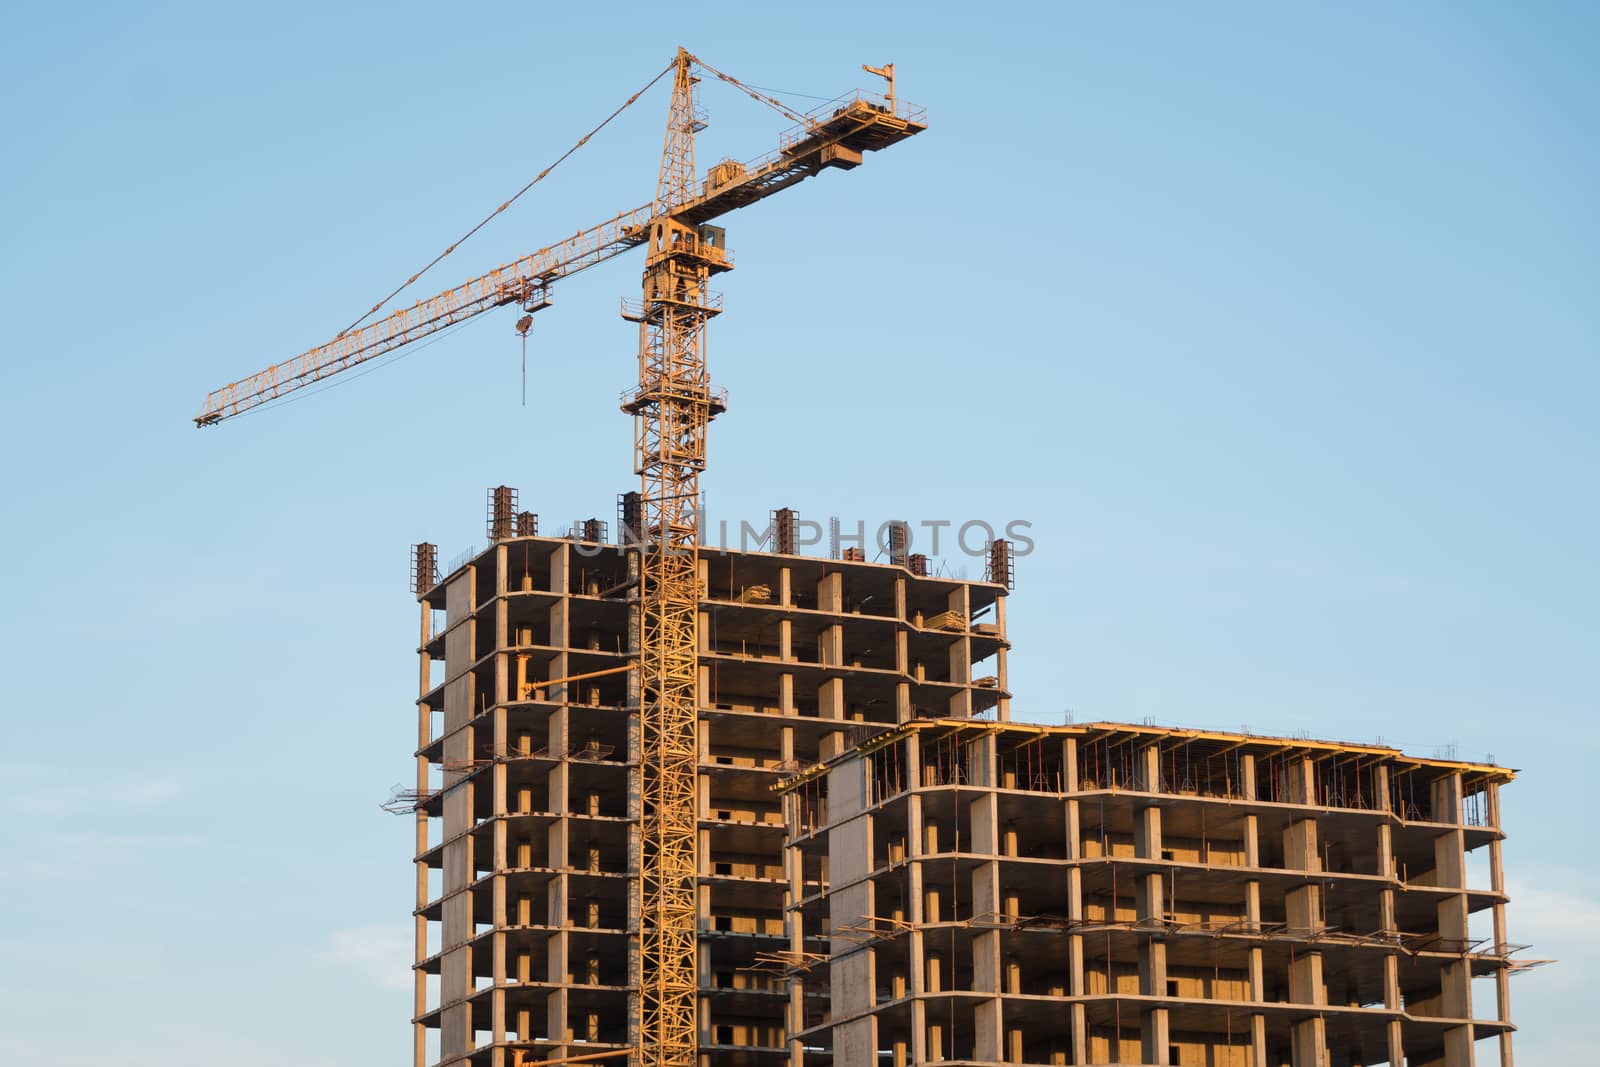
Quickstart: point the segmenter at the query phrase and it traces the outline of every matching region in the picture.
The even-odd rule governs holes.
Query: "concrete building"
[[[417,815],[415,1064],[500,1066],[623,1050],[630,1046],[631,872],[637,869],[636,796],[629,794],[638,750],[631,654],[637,643],[637,552],[608,541],[605,522],[579,523],[569,536],[537,537],[535,517],[517,511],[514,491],[501,487],[489,495],[489,548],[465,554],[439,579],[432,545],[417,546],[412,564],[421,613],[417,783],[395,801]],[[702,558],[699,950],[701,1062],[705,1067],[777,1067],[791,1058],[785,1016],[827,1010],[782,972],[788,892],[779,780],[843,748],[846,730],[888,729],[914,719],[1005,715],[1004,585],[927,576],[924,561],[897,549],[895,565],[772,553],[706,551]]]
[[[1057,727],[952,720],[904,722],[784,782],[789,842],[791,976],[799,987],[792,1063],[811,1063],[823,1049],[839,1064],[1167,1064],[1197,1067],[1352,1067],[1368,1064],[1469,1066],[1481,1042],[1493,1047],[1485,1061],[1512,1065],[1508,981],[1519,946],[1507,942],[1498,791],[1513,775],[1503,767],[1408,757],[1391,748],[1107,723]]]
[[[902,1067],[907,1064],[1161,1064],[1214,1067],[1469,1066],[1486,1044],[1512,1067],[1508,978],[1519,966],[1507,934],[1498,793],[1513,773],[1497,766],[1414,758],[1385,747],[1112,724],[1043,727],[1010,723],[1005,619],[1010,555],[1001,542],[982,581],[938,577],[891,532],[887,563],[797,554],[792,512],[774,513],[775,552],[705,550],[700,561],[699,1020],[701,1067]],[[440,570],[431,544],[413,551],[413,580],[420,606],[417,780],[392,806],[416,813],[415,1067],[625,1062],[636,977],[637,765],[637,554],[594,519],[552,538],[503,486],[489,492],[488,543]],[[618,528],[637,521],[625,497]]]

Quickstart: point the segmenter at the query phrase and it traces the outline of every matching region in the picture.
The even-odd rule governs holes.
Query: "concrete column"
[[[994,609],[994,622],[1002,642],[996,654],[996,674],[999,690],[1004,694],[1009,693],[1008,658],[1008,650],[1005,643],[1006,627],[1006,596],[998,596]],[[997,721],[1010,722],[1010,697],[1002,694],[997,707]]]
[[[904,624],[897,627],[894,635],[895,649],[895,670],[902,675],[910,675],[911,667],[909,651],[909,632]],[[898,617],[904,622],[903,614]]]
[[[806,944],[805,916],[798,904],[805,894],[803,865],[796,850],[784,848],[784,870],[786,885],[784,902],[785,932],[789,950],[795,959],[800,959]],[[789,1067],[803,1067],[804,1042],[795,1035],[804,1027],[806,990],[811,980],[808,973],[802,971],[787,983],[785,1017]],[[787,761],[793,758],[793,727],[782,729],[780,758]],[[798,797],[791,792],[783,798],[789,826],[794,827],[799,823],[792,813],[798,805]],[[780,586],[780,601],[787,603],[788,567],[781,569]]]
[[[1266,1026],[1265,1014],[1254,1012],[1250,1016],[1251,1044],[1247,1059],[1251,1067],[1267,1067]],[[1242,840],[1245,867],[1260,868],[1260,840],[1259,817],[1253,814],[1246,814],[1243,819]],[[1249,949],[1247,963],[1250,1000],[1259,1004],[1265,1000],[1263,951],[1258,945]],[[1247,804],[1256,801],[1257,773],[1255,755],[1243,752],[1239,760],[1240,779],[1235,788]],[[1245,915],[1249,930],[1259,931],[1261,922],[1260,878],[1249,878],[1245,886]]]
[[[491,1054],[491,1067],[505,1067],[506,1057],[503,1045],[507,1038],[506,971],[505,934],[497,931],[491,938],[493,986],[491,994],[491,1034],[495,1047]]]
[[[1392,821],[1385,821],[1377,829],[1376,868],[1379,875],[1389,880],[1385,888],[1379,891],[1380,930],[1392,937],[1398,933],[1395,901],[1398,870],[1394,854]],[[1403,1007],[1398,975],[1398,959],[1392,952],[1384,958],[1384,1008],[1392,1014],[1386,1025],[1386,1045],[1390,1067],[1404,1067],[1402,1011]],[[1389,767],[1380,763],[1373,771],[1374,807],[1390,811]]]
[[[440,1013],[439,1056],[445,1060],[465,1055],[472,1043],[470,1012],[464,1001],[471,988],[469,951],[464,947],[473,930],[469,889],[474,868],[469,831],[472,824],[471,785],[458,783],[463,776],[460,771],[446,771],[444,778],[443,852],[440,1003],[447,1006]],[[475,653],[473,610],[476,600],[474,585],[477,568],[469,565],[445,586],[447,620],[444,759],[452,763],[464,763],[473,757],[469,723],[475,713],[476,692],[469,668]]]
[[[909,920],[913,928],[908,941],[908,968],[911,979],[911,1060],[915,1065],[927,1062],[926,1005],[916,994],[926,993],[924,935],[921,927],[928,921],[924,898],[923,861],[926,856],[921,796],[914,790],[907,801],[906,837],[909,857],[907,885]],[[913,735],[907,739],[908,758],[907,772],[913,782],[919,780],[921,771],[919,737]]]
[[[1162,1007],[1143,1011],[1141,1021],[1141,1043],[1144,1063],[1162,1065],[1170,1063],[1169,1009]],[[1151,997],[1167,997],[1166,944],[1164,939],[1146,938],[1139,948],[1140,994]],[[1140,859],[1161,860],[1163,851],[1161,817],[1161,809],[1153,803],[1135,810],[1135,852]],[[1165,918],[1167,907],[1164,878],[1160,871],[1138,875],[1136,883],[1136,906],[1138,919],[1159,922]],[[1147,744],[1138,751],[1140,771],[1148,790],[1155,791],[1159,782],[1159,747],[1155,744]]]
[[[491,1056],[491,1067],[505,1067],[508,1020],[505,988],[508,981],[505,927],[507,919],[505,864],[508,830],[506,815],[510,810],[508,799],[510,767],[502,757],[509,752],[507,704],[519,694],[513,694],[509,674],[510,655],[505,651],[511,641],[507,592],[508,549],[502,544],[497,550],[495,629],[495,691],[490,726],[490,747],[496,758],[489,771],[492,811],[495,816],[490,843],[491,894],[491,923],[496,930],[491,939],[492,960],[491,1039],[495,1046]]]
[[[841,720],[846,718],[846,706],[843,678],[830,678],[819,685],[818,692],[819,718]]]
[[[496,550],[497,566],[495,580],[495,590],[496,602],[494,616],[494,648],[498,652],[507,648],[509,643],[509,603],[507,597],[507,547],[501,544]],[[504,703],[509,699],[506,672],[506,659],[503,654],[496,657],[495,703]]]
[[[1084,936],[1074,932],[1068,939],[1069,984],[1067,991],[1074,999],[1087,995]],[[1089,1035],[1086,1006],[1080,999],[1071,1005],[1070,1016],[1071,1039],[1075,1062],[1082,1062],[1087,1053]],[[1075,865],[1068,869],[1067,893],[1068,915],[1071,920],[1080,921],[1084,919],[1084,899],[1081,867]],[[1076,822],[1077,801],[1069,801],[1073,822]],[[1078,840],[1075,834],[1071,843],[1074,849],[1078,849]]]
[[[897,577],[895,583],[895,599],[894,616],[897,621],[894,637],[895,647],[895,669],[903,678],[909,678],[913,672],[909,651],[909,635],[912,622],[908,615],[907,600],[907,581],[902,577]],[[910,684],[902,680],[896,684],[895,707],[895,722],[904,723],[914,718]]]
[[[1170,1064],[1170,1044],[1169,1013],[1167,1009],[1153,1009],[1143,1014],[1141,1021],[1141,1043],[1143,1062],[1147,1064],[1158,1065]]]
[[[875,913],[868,878],[873,855],[864,762],[857,760],[834,766],[828,773],[830,828],[828,840],[828,864],[833,890],[827,901],[831,928],[859,927]],[[835,1018],[851,1018],[872,1010],[877,995],[870,948],[835,940],[832,946],[834,954],[828,964]],[[835,1039],[849,1049],[865,1052],[873,1038],[871,1028],[855,1022],[836,1028]]]
[[[1002,1060],[1003,1025],[1002,1016],[1001,930],[989,929],[975,935],[972,949],[973,991],[990,995],[975,1005],[974,1059],[993,1062]],[[996,809],[997,797],[991,788],[975,798],[971,805],[971,848],[973,852],[991,857],[973,870],[971,878],[972,917],[1002,911],[998,864],[994,857],[999,851]],[[995,739],[989,736],[973,743],[982,750],[976,753],[980,765],[994,766]]]
[[[1310,872],[1321,871],[1316,817],[1295,817],[1283,830],[1284,863],[1287,869]],[[1321,952],[1307,951],[1295,954],[1289,967],[1290,1001],[1321,1006],[1327,1002]],[[1291,932],[1311,933],[1322,930],[1322,887],[1318,881],[1289,890],[1285,896],[1286,921]],[[1322,1066],[1327,1056],[1325,1023],[1320,1016],[1292,1024],[1291,1043],[1295,1064]],[[1290,760],[1288,778],[1289,802],[1310,806],[1314,798],[1314,763],[1304,756]]]
[[[1012,1027],[1006,1030],[1006,1062],[1019,1064],[1023,1062],[1023,1033],[1021,1029]]]
[[[951,681],[961,686],[949,699],[947,711],[952,717],[967,718],[973,714],[971,679],[972,675],[970,637],[965,632],[950,645],[948,667]],[[962,583],[948,595],[948,610],[956,612],[964,619],[970,620],[969,587]]]
[[[548,591],[559,594],[564,597],[571,594],[573,563],[570,545],[564,543],[556,546],[551,553],[550,558],[551,565]]]
[[[1490,875],[1490,887],[1493,892],[1504,897],[1505,886],[1500,835],[1501,820],[1500,815],[1499,784],[1491,781],[1487,787],[1487,808],[1489,823],[1495,835],[1489,843]],[[1510,1022],[1510,972],[1503,964],[1495,973],[1497,1018],[1502,1022]],[[1492,921],[1496,956],[1502,956],[1508,943],[1506,907],[1502,900],[1497,900],[1493,907]],[[1512,1034],[1508,1031],[1500,1034],[1497,1039],[1501,1067],[1513,1067]]]
[[[642,699],[640,671],[627,672],[625,701],[628,709],[627,744],[626,759],[632,767],[637,767],[641,758],[642,744],[638,710]],[[639,869],[642,852],[639,824],[642,814],[636,770],[630,770],[626,809],[629,822],[627,833],[627,850],[629,869]],[[640,975],[639,914],[639,894],[630,888],[626,897],[625,922],[627,930],[628,981],[637,987]],[[636,596],[628,606],[627,646],[630,653],[637,655],[642,645],[642,609]],[[636,1045],[639,1039],[640,996],[636,988],[628,993],[628,1042]],[[641,553],[629,551],[626,555],[628,580],[636,585],[641,579]],[[710,688],[701,677],[697,695],[698,703],[703,707],[713,699]]]
[[[504,544],[496,548],[495,658],[494,704],[489,725],[491,751],[497,757],[489,771],[491,810],[495,817],[490,844],[489,869],[493,871],[491,924],[497,928],[504,927],[505,879],[503,873],[507,838],[508,786],[509,768],[502,758],[508,751],[508,713],[505,705],[513,699],[508,675],[509,611],[507,592],[508,550]],[[505,1041],[506,1020],[503,988],[506,982],[503,933],[494,935],[492,982],[496,991],[492,996],[492,1040],[497,1046]],[[498,1048],[493,1058],[493,1067],[503,1067],[504,1051]]]
[[[419,965],[428,955],[428,921],[420,912],[429,902],[429,868],[420,858],[428,848],[429,818],[420,808],[415,814],[414,855],[420,859],[414,863],[417,915],[413,918],[414,962]],[[418,704],[418,750],[424,749],[431,741],[431,711],[425,699],[431,688],[431,657],[427,650],[430,635],[432,607],[426,599],[420,602]],[[426,976],[421,969],[413,971],[413,1017],[419,1017],[427,1011]],[[413,1067],[427,1067],[426,1041],[427,1027],[413,1023]],[[428,787],[429,763],[425,756],[416,757],[417,790],[421,793]]]
[[[1464,945],[1468,939],[1468,899],[1465,890],[1464,835],[1460,825],[1462,816],[1462,776],[1457,772],[1436,779],[1431,785],[1432,820],[1449,824],[1452,828],[1435,838],[1435,886],[1459,890],[1437,904],[1438,932],[1448,945],[1454,942]],[[1470,965],[1465,958],[1442,964],[1439,1015],[1469,1021],[1472,1015]],[[1446,1067],[1471,1067],[1473,1060],[1473,1028],[1468,1022],[1445,1031]]]
[[[1292,1062],[1298,1067],[1319,1067],[1326,1063],[1326,1029],[1324,1019],[1319,1016],[1294,1024],[1291,1028],[1291,1050]]]
[[[1089,1035],[1086,1006],[1080,999],[1072,1004],[1070,1014],[1071,1060],[1079,1063],[1088,1055]],[[1085,959],[1083,934],[1069,935],[1068,947],[1069,951],[1068,992],[1075,997],[1085,996]],[[1066,856],[1071,860],[1083,859],[1081,812],[1079,800],[1069,798],[1065,803]],[[1081,868],[1075,864],[1068,869],[1067,892],[1068,917],[1079,922],[1084,918],[1084,898]],[[1070,795],[1080,790],[1078,766],[1079,739],[1069,735],[1063,741],[1065,787]],[[1069,1058],[1065,1050],[1057,1048],[1052,1055],[1052,1063],[1067,1063]]]
[[[820,611],[838,613],[843,612],[843,574],[836,571],[825,574],[819,581],[817,588],[817,604]],[[821,664],[836,666],[843,664],[842,625],[827,626],[822,630],[817,651]]]

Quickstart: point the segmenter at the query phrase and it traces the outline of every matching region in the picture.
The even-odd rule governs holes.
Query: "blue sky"
[[[708,492],[715,513],[755,519],[785,504],[812,518],[1031,521],[1037,549],[1020,563],[1010,618],[1018,718],[1117,718],[1363,739],[1495,758],[1524,772],[1506,794],[1512,937],[1564,962],[1515,981],[1522,1065],[1586,1061],[1600,1034],[1584,984],[1600,980],[1600,861],[1565,848],[1589,840],[1597,684],[1597,273],[1596,12],[1586,5],[837,5],[563,10],[287,3],[276,5],[32,5],[7,13],[0,68],[0,309],[4,315],[5,646],[15,667],[0,768],[14,814],[0,831],[0,1059],[184,1067],[213,1061],[390,1066],[408,1059],[409,826],[375,805],[410,770],[416,615],[405,585],[407,544],[432,539],[448,557],[481,538],[484,487],[512,483],[550,527],[611,510],[630,482],[629,429],[615,402],[633,372],[634,329],[615,316],[640,264],[613,263],[559,286],[528,347],[540,403],[520,406],[515,315],[492,315],[357,382],[200,434],[189,424],[207,390],[325,340],[475,222],[665,64],[679,42],[753,84],[821,97],[871,82],[859,64],[896,62],[902,95],[930,108],[927,135],[726,220],[738,261],[710,342],[714,373],[733,399],[714,429]],[[666,100],[659,90],[431,275],[420,297],[649,199]],[[715,85],[699,161],[766,152],[783,121]]]

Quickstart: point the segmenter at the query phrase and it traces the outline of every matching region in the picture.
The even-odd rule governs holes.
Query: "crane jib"
[[[492,308],[526,302],[556,279],[567,277],[645,242],[654,213],[649,205],[626,212],[470,281],[211,393],[195,423],[199,428],[212,425],[378,357]],[[784,133],[777,150],[749,162],[724,161],[711,167],[698,195],[667,212],[674,221],[695,226],[760,200],[827,168],[850,169],[861,162],[862,153],[884,147],[926,129],[926,110],[899,100],[890,104],[872,94],[859,91],[819,108],[821,115]]]

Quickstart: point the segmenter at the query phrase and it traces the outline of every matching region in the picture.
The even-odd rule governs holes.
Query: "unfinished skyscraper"
[[[1508,978],[1518,966],[1506,932],[1498,790],[1513,774],[1498,766],[1409,757],[1387,747],[1114,724],[1043,727],[1011,723],[1006,679],[1009,546],[996,542],[982,582],[935,576],[890,523],[883,562],[798,555],[792,511],[774,512],[771,552],[705,550],[700,559],[697,1042],[701,1065],[1160,1064],[1218,1067],[1345,1067],[1381,1063],[1464,1067],[1485,1040],[1511,1065]],[[398,800],[418,813],[416,1065],[621,1062],[639,1040],[628,1026],[637,985],[638,755],[636,499],[622,498],[616,528],[594,518],[549,537],[506,486],[489,492],[487,549],[462,554],[441,579],[432,545],[418,546],[412,565],[422,613],[417,785]]]
[[[1518,965],[1507,941],[1498,790],[1513,774],[1497,766],[1412,758],[1385,747],[1104,723],[1058,727],[950,720],[911,722],[881,733],[784,782],[791,894],[787,972],[803,991],[795,997],[794,1064],[816,1061],[825,1049],[837,1064],[1152,1064],[1191,1067],[1351,1067],[1368,1064],[1470,1066],[1477,1041],[1493,1042],[1501,1064],[1512,1064],[1507,978]]]
[[[638,868],[638,551],[629,544],[631,494],[622,501],[617,545],[599,520],[577,523],[567,536],[543,537],[507,487],[489,493],[489,548],[464,555],[439,579],[432,545],[415,549],[412,574],[422,610],[417,782],[396,803],[417,810],[417,962],[415,1062],[512,1067],[517,1062],[624,1053],[640,1039],[629,1031],[630,997],[637,995],[639,918],[630,907]],[[699,1061],[707,1067],[784,1064],[795,1054],[786,1016],[827,1012],[821,990],[807,994],[783,972],[789,895],[780,781],[858,739],[921,718],[1006,717],[1004,584],[914,574],[909,557],[900,566],[794,555],[793,513],[775,515],[774,540],[789,553],[705,552],[699,562],[698,987]]]

